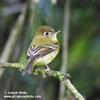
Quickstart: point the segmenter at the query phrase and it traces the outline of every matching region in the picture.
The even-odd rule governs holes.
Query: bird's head
[[[35,33],[35,38],[47,39],[45,40],[50,39],[56,40],[57,38],[57,34],[61,31],[56,31],[52,28],[48,26],[40,26],[37,30],[36,35]]]

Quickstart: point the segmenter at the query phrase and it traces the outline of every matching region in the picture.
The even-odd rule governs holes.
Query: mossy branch
[[[46,77],[46,75],[51,76],[52,76],[59,79],[64,85],[64,86],[70,90],[75,96],[78,100],[86,100],[84,98],[76,89],[72,84],[68,78],[67,79],[68,76],[64,74],[59,71],[48,70],[44,69],[42,67],[40,68],[35,68],[34,72],[33,73],[34,75],[38,75],[39,72],[42,73],[43,77]],[[0,62],[0,68],[4,68],[17,69],[21,71],[23,71],[25,69],[26,65],[18,63],[4,63]]]

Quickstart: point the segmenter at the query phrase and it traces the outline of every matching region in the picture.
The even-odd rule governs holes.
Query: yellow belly
[[[42,57],[38,58],[37,62],[36,63],[37,66],[42,66],[46,64],[48,64],[55,58],[58,53],[58,51],[54,51],[54,52],[48,54]]]

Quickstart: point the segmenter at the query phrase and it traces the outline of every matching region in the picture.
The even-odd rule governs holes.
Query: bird
[[[48,70],[49,69],[50,69],[48,65],[49,63],[53,61],[53,60],[57,55],[59,51],[60,45],[60,44],[57,38],[58,33],[61,32],[60,30],[56,31],[51,27],[49,26],[40,26],[37,30],[31,43],[29,47],[28,47],[26,59],[30,62],[28,64],[22,73],[22,75],[23,75],[27,74],[25,73],[32,74],[33,70],[35,66],[46,66]]]

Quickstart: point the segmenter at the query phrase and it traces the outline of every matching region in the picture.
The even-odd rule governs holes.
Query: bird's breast
[[[49,64],[56,56],[58,54],[58,50],[55,51],[50,53],[44,56],[37,59],[36,65],[39,66],[44,66],[45,64]]]

